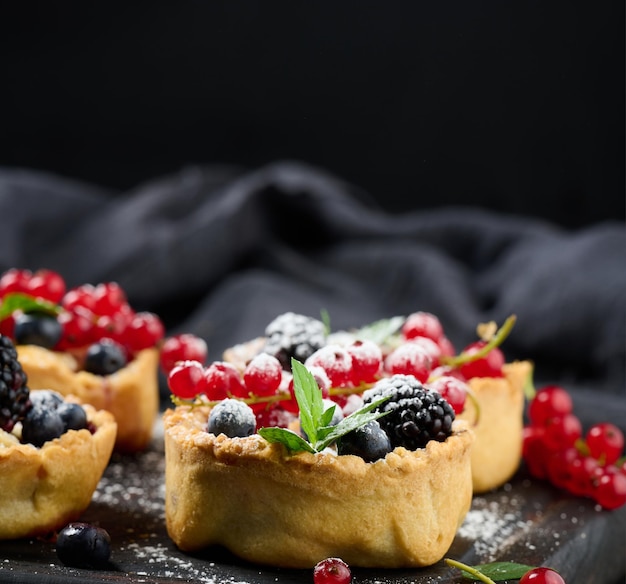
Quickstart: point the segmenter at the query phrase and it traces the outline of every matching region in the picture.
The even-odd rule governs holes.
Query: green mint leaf
[[[39,312],[47,314],[56,315],[62,310],[58,305],[49,301],[18,292],[12,292],[5,295],[0,304],[0,321],[9,316],[15,311],[20,310],[25,313]]]
[[[362,407],[340,421],[337,425],[328,427],[331,432],[318,433],[318,441],[313,444],[317,451],[321,451],[339,438],[347,433],[360,427],[389,413],[390,412],[379,412],[373,413],[370,411],[388,399],[388,397],[382,397]]]
[[[320,419],[320,426],[324,427],[330,425],[336,409],[336,405],[332,405],[325,410],[324,411]]]
[[[380,345],[384,344],[392,337],[397,334],[405,321],[405,317],[397,316],[388,319],[382,319],[371,323],[359,329],[355,334],[358,339],[365,340],[370,340]]]
[[[300,419],[301,427],[313,444],[317,439],[317,428],[321,426],[320,420],[324,411],[324,406],[321,392],[315,379],[306,367],[296,359],[292,358],[291,363],[292,368],[294,392],[300,411]]]
[[[258,432],[264,439],[271,443],[281,443],[287,448],[290,453],[305,451],[315,453],[315,449],[303,438],[293,431],[286,428],[278,427],[266,427],[258,429]]]
[[[457,568],[463,572],[463,576],[471,580],[489,583],[494,582],[512,579],[519,579],[526,573],[535,567],[527,565],[511,562],[496,562],[473,566],[469,566],[455,560],[445,559],[445,562],[449,565]]]

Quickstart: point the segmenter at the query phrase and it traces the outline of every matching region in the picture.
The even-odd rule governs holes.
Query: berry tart
[[[125,293],[118,284],[111,282],[94,285],[86,284],[67,290],[62,276],[50,270],[31,271],[10,269],[0,279],[0,331],[14,341],[31,389],[52,389],[64,395],[72,395],[82,402],[112,413],[118,425],[115,449],[124,453],[144,450],[151,440],[159,406],[158,372],[159,360],[159,346],[164,336],[164,327],[157,315],[147,312],[135,312],[128,303]]]
[[[267,325],[264,336],[226,349],[223,359],[242,372],[257,355],[266,353],[277,358],[288,377],[291,357],[302,360],[314,372],[325,394],[345,410],[358,406],[363,391],[380,379],[396,374],[409,374],[444,396],[452,405],[458,418],[470,422],[476,437],[471,454],[474,493],[482,493],[501,486],[514,475],[522,460],[522,439],[525,387],[532,377],[532,364],[528,361],[506,362],[500,346],[514,325],[515,317],[511,317],[498,329],[494,322],[477,327],[478,338],[457,354],[439,319],[431,313],[420,311],[405,317],[396,317],[372,323],[356,331],[329,332],[329,326],[321,320],[289,312],[280,315]],[[271,402],[269,409],[277,409],[270,415],[280,419],[282,410],[289,409],[289,401]]]
[[[289,376],[284,375],[278,358],[268,355],[253,360],[242,374],[230,363],[218,362],[203,367],[192,361],[182,362],[170,372],[169,381],[176,407],[164,412],[166,476],[166,523],[169,536],[181,550],[191,552],[219,544],[249,562],[292,568],[311,568],[326,557],[340,557],[353,566],[394,568],[429,566],[439,561],[447,552],[471,504],[472,490],[470,455],[473,433],[467,422],[456,420],[452,406],[437,393],[428,389],[412,375],[396,375],[380,380],[363,394],[361,406],[345,415],[335,402],[327,400],[315,375],[302,363],[292,358]],[[273,418],[278,408],[268,408],[277,394],[290,402],[291,414]],[[209,398],[227,391],[231,397]]]
[[[46,535],[79,517],[89,504],[96,487],[109,461],[115,443],[116,422],[110,413],[79,402],[71,397],[66,398],[51,390],[29,391],[26,376],[18,360],[14,345],[8,337],[0,335],[0,539],[13,539]]]

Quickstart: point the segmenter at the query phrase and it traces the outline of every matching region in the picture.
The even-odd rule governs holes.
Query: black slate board
[[[0,582],[17,583],[57,584],[76,582],[87,584],[123,583],[170,584],[185,582],[196,584],[303,584],[312,582],[312,570],[285,570],[245,564],[219,547],[194,556],[180,552],[167,537],[164,521],[164,466],[162,425],[158,422],[152,446],[146,452],[131,456],[114,455],[88,508],[81,519],[104,527],[111,535],[113,548],[110,569],[95,571],[65,567],[57,558],[53,541],[42,540],[21,540],[0,542]],[[600,510],[590,501],[569,496],[539,481],[531,480],[522,467],[512,481],[496,491],[474,497],[472,508],[446,556],[472,565],[494,561],[512,561],[532,565],[548,565],[560,571],[568,584],[617,584],[624,581],[626,570],[626,507],[611,512]],[[441,562],[424,569],[393,570],[353,569],[354,581],[363,584],[448,584],[466,582],[458,571]]]

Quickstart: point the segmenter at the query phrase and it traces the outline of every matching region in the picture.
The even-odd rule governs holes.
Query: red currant
[[[559,573],[552,569],[544,567],[538,567],[526,572],[519,581],[519,584],[565,584],[564,580]]]
[[[210,364],[205,370],[203,379],[199,384],[202,393],[206,395],[209,400],[216,401],[234,397],[247,397],[247,392],[239,372],[233,364],[217,361]]]
[[[140,312],[135,314],[125,330],[124,337],[124,342],[132,353],[148,348],[153,347],[164,338],[165,330],[163,324],[157,315],[150,312]]]
[[[407,342],[394,349],[386,358],[384,364],[384,368],[390,375],[399,374],[412,375],[416,377],[420,382],[424,383],[429,378],[432,368],[432,357],[426,350],[417,343]]]
[[[112,316],[122,309],[123,306],[127,304],[127,300],[126,295],[122,288],[115,282],[99,283],[93,291],[94,308],[94,312],[99,315],[105,315]]]
[[[453,407],[455,414],[459,414],[463,412],[465,405],[466,396],[469,388],[466,383],[453,376],[441,376],[428,383],[428,387],[437,392]]]
[[[179,361],[170,371],[168,377],[168,385],[172,394],[182,399],[194,399],[200,392],[200,383],[204,377],[204,367],[197,361],[189,360],[187,361]]]
[[[567,391],[561,387],[556,385],[548,385],[538,390],[529,405],[528,413],[531,424],[541,426],[545,424],[550,418],[570,414],[573,410],[573,403],[571,397]]]
[[[441,355],[450,357],[456,354],[455,348],[453,344],[446,336],[442,336],[437,342],[438,346],[439,346]]]
[[[620,472],[605,472],[599,479],[592,495],[595,501],[605,509],[611,510],[616,509],[626,504],[626,476]]]
[[[501,350],[496,346],[484,356],[465,363],[460,366],[461,372],[467,380],[475,377],[503,377],[502,368],[505,362],[505,358]],[[484,341],[477,341],[465,347],[462,353],[472,355],[483,349],[487,343]]]
[[[297,415],[294,413],[287,410],[280,406],[269,407],[265,407],[257,412],[256,411],[257,428],[268,427],[280,427],[287,428],[291,423],[297,419]]]
[[[370,340],[357,340],[347,346],[347,350],[352,359],[352,371],[351,380],[353,385],[357,386],[362,383],[373,383],[377,378],[381,370],[383,357],[382,352],[378,344]]]
[[[208,351],[206,342],[201,338],[189,333],[181,333],[167,338],[161,347],[160,354],[160,365],[165,374],[172,369],[178,361],[189,360],[194,360],[204,364],[208,356]]]
[[[326,558],[315,565],[313,572],[313,578],[314,584],[349,584],[352,580],[351,572],[347,563],[339,558]]]
[[[95,335],[93,334],[95,317],[91,311],[78,305],[71,310],[65,310],[60,313],[57,318],[61,324],[63,332],[60,340],[56,347],[56,350],[65,350],[88,345],[95,341]]]
[[[416,337],[426,337],[436,342],[442,338],[444,331],[440,321],[436,316],[428,312],[419,311],[409,315],[403,325],[401,331],[403,335],[406,339],[412,339]]]
[[[282,378],[282,367],[280,361],[275,357],[267,353],[260,353],[251,360],[246,367],[243,374],[244,382],[247,390],[253,394],[259,396],[268,396],[274,394],[280,385]]]
[[[585,441],[592,457],[602,460],[604,464],[612,464],[616,462],[622,453],[624,446],[624,435],[618,427],[610,423],[606,422],[593,425],[588,431],[586,435]]]
[[[95,301],[94,297],[95,287],[90,284],[83,284],[83,285],[73,288],[66,292],[61,301],[61,305],[68,311],[72,311],[75,307],[79,306],[86,309],[93,313],[95,312]]]
[[[26,293],[28,288],[28,284],[33,274],[28,270],[12,268],[3,273],[3,274],[0,278],[0,298],[9,293],[16,292]]]
[[[306,360],[305,365],[309,368],[316,366],[321,367],[326,373],[331,382],[332,387],[346,387],[351,384],[352,374],[352,358],[349,352],[342,346],[333,344],[329,344],[317,350]]]
[[[66,285],[64,280],[61,275],[54,271],[45,269],[40,269],[35,272],[27,285],[27,289],[28,293],[35,297],[41,298],[55,304],[59,303],[64,295],[66,290]]]
[[[544,443],[548,449],[553,450],[563,449],[574,445],[577,440],[582,436],[582,426],[580,420],[573,414],[566,414],[561,416],[551,418],[544,426],[546,431],[544,439]]]
[[[545,432],[545,427],[529,426],[523,429],[523,448],[522,453],[524,461],[531,475],[536,478],[540,479],[544,479],[548,478],[548,459],[551,453],[545,446],[544,442]]]

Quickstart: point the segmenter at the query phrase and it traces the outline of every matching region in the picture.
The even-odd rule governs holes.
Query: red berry
[[[165,374],[172,369],[178,361],[189,360],[194,360],[204,364],[208,355],[207,343],[201,338],[189,333],[177,334],[166,339],[161,347],[160,354],[160,365]]]
[[[551,451],[547,449],[544,443],[545,431],[543,427],[528,426],[523,429],[523,449],[522,453],[524,461],[531,475],[536,478],[545,480],[548,476],[548,461]]]
[[[598,480],[598,472],[601,468],[595,458],[580,455],[571,461],[570,466],[570,479],[564,488],[571,493],[578,496],[590,496],[592,493]]]
[[[153,347],[164,338],[165,330],[163,324],[157,315],[150,312],[140,312],[135,314],[126,328],[123,339],[125,344],[131,352],[136,352],[148,348]]]
[[[26,293],[28,288],[28,284],[33,274],[28,270],[12,268],[3,273],[3,274],[0,278],[0,298],[12,292],[19,292]]]
[[[203,379],[200,383],[201,392],[205,394],[209,400],[216,401],[221,400],[226,398],[247,397],[247,392],[239,372],[233,364],[217,361],[210,364],[205,370]]]
[[[452,407],[457,415],[462,413],[464,409],[466,397],[469,388],[466,383],[453,376],[441,376],[428,383],[428,387],[433,390],[438,392]]]
[[[460,365],[461,372],[467,380],[475,377],[503,377],[502,368],[505,362],[504,356],[501,350],[496,346],[484,356]],[[482,350],[487,343],[484,341],[477,341],[467,346],[462,352],[467,354],[472,355]]]
[[[545,425],[545,433],[544,442],[547,448],[554,450],[563,449],[574,445],[577,440],[582,436],[582,427],[579,419],[573,414],[566,414],[561,416],[550,418]]]
[[[624,446],[624,435],[618,427],[610,423],[606,422],[593,425],[587,432],[585,440],[591,456],[602,461],[605,464],[612,464],[616,462],[622,453]]]
[[[85,346],[92,343],[95,339],[94,329],[95,315],[89,310],[77,304],[72,310],[65,310],[60,313],[57,318],[62,326],[62,334],[61,339],[55,348],[57,350],[65,350],[78,347]]]
[[[95,288],[92,284],[83,284],[83,285],[73,288],[66,292],[60,304],[67,310],[72,312],[75,307],[79,306],[88,310],[93,313],[95,312],[95,300],[94,296]]]
[[[431,313],[419,311],[409,315],[403,325],[401,331],[403,335],[406,339],[412,339],[416,337],[425,337],[437,342],[442,338],[444,332],[441,323],[437,317]]]
[[[626,476],[620,472],[606,472],[600,478],[592,494],[595,501],[605,509],[611,510],[616,509],[626,504]]]
[[[381,369],[383,357],[382,352],[378,344],[370,340],[357,340],[347,346],[347,350],[352,359],[352,371],[351,380],[353,385],[357,386],[362,383],[373,383],[377,379]]]
[[[526,572],[519,581],[519,584],[565,584],[565,582],[558,572],[552,569],[543,567],[538,567]]]
[[[248,364],[245,369],[243,375],[245,385],[248,392],[260,396],[268,396],[274,394],[280,385],[282,378],[282,366],[279,360],[275,357],[267,353],[260,353],[253,358]]]
[[[127,304],[127,300],[126,295],[122,288],[115,282],[99,283],[93,291],[94,308],[94,312],[99,315],[105,315],[112,316],[122,309],[123,306]]]
[[[552,484],[562,489],[567,489],[573,480],[573,465],[574,461],[579,459],[580,455],[576,448],[572,447],[550,453],[548,457],[546,467],[547,477]]]
[[[390,375],[399,374],[414,375],[422,384],[429,378],[433,364],[431,355],[422,347],[418,343],[407,342],[394,349],[386,358],[384,364],[384,368]]]
[[[352,580],[351,572],[347,563],[339,558],[326,558],[315,565],[313,572],[313,578],[314,584],[349,584]]]
[[[349,352],[342,346],[333,344],[329,344],[317,350],[305,361],[305,365],[309,368],[316,366],[320,367],[325,371],[331,382],[332,387],[346,387],[351,385],[352,373],[352,358]]]
[[[45,269],[40,269],[35,272],[27,285],[27,289],[28,293],[35,297],[41,298],[55,304],[59,303],[65,294],[66,288],[65,282],[61,275],[54,271]]]
[[[287,410],[280,406],[271,406],[265,407],[255,413],[257,424],[257,428],[268,427],[280,427],[287,428],[291,423],[297,419],[297,415],[294,413]]]
[[[193,399],[201,392],[200,383],[204,377],[204,369],[201,363],[191,360],[187,361],[180,361],[170,371],[168,377],[168,385],[171,393],[180,398],[185,399]]]
[[[531,424],[539,426],[544,425],[550,418],[570,414],[573,410],[573,403],[571,397],[567,391],[561,387],[556,385],[548,385],[538,390],[533,399],[530,401],[528,413]]]
[[[442,356],[448,356],[450,357],[455,355],[456,351],[454,346],[450,340],[446,336],[442,336],[437,342],[439,346],[440,350]]]

